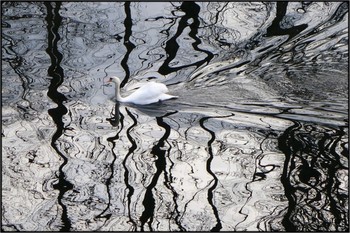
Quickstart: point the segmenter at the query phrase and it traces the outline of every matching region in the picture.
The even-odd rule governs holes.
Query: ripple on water
[[[73,3],[52,4],[52,16],[46,13],[49,4],[20,2],[12,3],[8,2],[3,4],[3,75],[2,80],[3,202],[3,230],[42,231],[70,230],[75,231],[111,231],[131,230],[198,231],[221,230],[225,231],[344,230],[347,226],[348,153],[347,104],[347,43],[348,11],[347,3],[291,2],[286,5],[278,3],[199,2],[195,3]],[[104,79],[111,75],[118,75],[127,83],[121,90],[127,92],[135,82],[151,79],[165,83],[180,99],[148,107],[117,104],[113,101],[114,90],[113,86],[103,86]],[[305,29],[292,36],[288,32],[305,25]],[[278,25],[272,37],[264,35],[274,25]],[[285,15],[281,20],[277,16],[285,7]],[[59,28],[50,28],[50,16],[55,24]],[[52,93],[60,95],[64,101],[57,100]],[[50,85],[50,99],[47,92]]]

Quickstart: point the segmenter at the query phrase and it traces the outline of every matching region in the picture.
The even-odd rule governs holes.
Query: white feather
[[[123,97],[120,94],[120,81],[118,77],[112,77],[111,76],[110,81],[115,83],[116,85],[116,94],[117,100],[121,102],[132,103],[140,105],[144,105],[175,98],[179,97],[167,94],[169,91],[165,84],[161,83],[154,82],[150,82],[142,83],[140,88],[136,90],[131,94],[129,96]]]

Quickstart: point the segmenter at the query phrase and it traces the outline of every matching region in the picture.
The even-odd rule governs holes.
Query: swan
[[[153,82],[148,82],[144,84],[138,89],[128,96],[124,97],[123,98],[120,94],[120,79],[115,76],[111,76],[107,82],[114,82],[115,84],[115,94],[118,102],[131,103],[139,105],[145,105],[171,99],[178,98],[178,96],[172,96],[174,95],[165,94],[169,91],[165,84],[161,83]]]

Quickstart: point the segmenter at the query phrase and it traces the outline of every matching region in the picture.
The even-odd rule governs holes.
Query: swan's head
[[[120,79],[118,77],[114,76],[113,76],[109,78],[107,82],[113,82],[117,84],[121,83],[120,82]]]

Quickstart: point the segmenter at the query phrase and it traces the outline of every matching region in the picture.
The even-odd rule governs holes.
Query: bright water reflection
[[[26,2],[2,2],[2,137],[3,169],[2,230],[48,231],[52,230],[75,231],[181,230],[198,231],[218,230],[307,231],[348,231],[348,2],[334,2],[245,3],[235,2],[131,3],[95,2],[32,3]],[[112,74],[123,78],[122,89],[126,95],[137,82],[152,78],[167,84],[172,93],[181,97],[175,100],[143,107],[115,103],[113,86],[104,85],[104,79]]]

